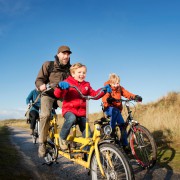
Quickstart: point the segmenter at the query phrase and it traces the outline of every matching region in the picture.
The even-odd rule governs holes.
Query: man
[[[62,46],[58,48],[57,56],[56,54],[55,59],[53,63],[49,61],[45,62],[42,66],[40,70],[36,79],[35,83],[38,89],[42,92],[41,98],[41,102],[40,123],[40,130],[39,143],[39,147],[38,151],[39,157],[44,157],[46,152],[45,145],[47,138],[48,130],[49,126],[49,122],[53,105],[53,104],[56,99],[54,95],[54,89],[52,89],[45,91],[47,89],[46,84],[49,84],[55,87],[59,84],[60,81],[62,81],[68,77],[70,73],[69,68],[71,67],[70,60],[70,54],[72,53],[69,47],[67,46]],[[60,104],[58,101],[58,105],[60,106]]]

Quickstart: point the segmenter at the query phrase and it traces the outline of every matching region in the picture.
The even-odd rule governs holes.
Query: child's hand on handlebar
[[[134,101],[135,100],[137,102],[142,102],[142,97],[138,95],[135,95]]]
[[[105,87],[104,85],[104,91],[103,89],[104,93],[111,93],[112,92],[111,88],[109,84],[108,83]]]
[[[107,99],[107,103],[110,104],[111,104],[116,101],[116,99],[112,97],[108,97]]]
[[[62,89],[68,89],[70,86],[68,82],[62,81],[59,83],[59,87]]]

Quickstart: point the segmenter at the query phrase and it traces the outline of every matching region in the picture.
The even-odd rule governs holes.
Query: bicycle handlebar
[[[106,89],[104,88],[100,88],[100,90],[96,96],[87,96],[83,95],[81,91],[75,86],[70,85],[70,87],[76,89],[78,93],[79,93],[81,97],[87,99],[85,100],[95,99],[99,96],[102,91]]]
[[[51,83],[53,84],[48,84],[50,83],[46,84],[45,83],[46,89],[42,91],[40,91],[41,94],[46,92],[53,88],[57,87],[57,84]]]
[[[127,103],[132,101],[137,102],[141,102],[143,101],[139,101],[132,98],[128,99],[116,99],[113,101],[118,102],[123,102]]]
[[[55,87],[57,87],[57,84],[51,83],[53,84],[46,84],[46,90],[44,90],[47,91]],[[44,92],[44,91],[43,91],[43,92]]]
[[[133,99],[116,99],[116,102],[123,102],[127,103],[128,102],[134,101],[137,102]]]
[[[82,94],[82,93],[76,86],[70,85],[69,87],[76,89],[78,93],[79,93],[81,97],[87,99],[85,100],[96,99],[98,97],[103,90],[107,90],[103,87],[104,88],[100,88],[100,90],[96,96],[86,96]],[[48,88],[41,93],[43,93],[50,90],[51,89],[57,86],[57,84],[46,84],[46,88]]]

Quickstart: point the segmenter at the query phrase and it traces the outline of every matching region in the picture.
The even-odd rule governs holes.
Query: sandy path
[[[75,164],[72,162],[63,157],[59,157],[57,163],[58,161],[58,164],[54,164],[50,166],[45,165],[41,165],[44,163],[44,159],[39,158],[37,154],[38,150],[38,144],[33,144],[32,141],[31,137],[28,130],[15,127],[10,127],[11,132],[11,140],[21,154],[24,160],[24,165],[29,169],[31,169],[33,179],[51,180],[72,180],[70,179],[77,180],[75,179],[82,180],[89,180],[91,176],[88,176],[88,170],[79,165]],[[133,169],[135,173],[135,179],[140,180],[140,179],[149,180],[170,180],[168,179],[176,180],[180,179],[180,174],[174,174],[173,171],[168,170],[164,168],[160,168],[156,166],[152,169],[150,171],[144,170],[141,169],[136,163],[132,162],[133,166]]]

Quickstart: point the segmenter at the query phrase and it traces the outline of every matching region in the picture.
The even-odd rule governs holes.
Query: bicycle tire
[[[132,168],[125,154],[122,153],[116,145],[109,143],[105,143],[100,145],[99,144],[100,157],[101,163],[103,167],[104,172],[106,177],[102,177],[99,167],[96,160],[96,157],[95,152],[93,155],[91,161],[91,176],[92,180],[101,180],[105,179],[112,180],[110,179],[117,180],[123,179],[127,180],[131,180],[134,179],[134,176]],[[110,154],[111,158],[111,161],[113,165],[113,167],[110,167],[110,164],[106,163],[109,161],[105,158],[108,157],[104,155],[107,153]]]
[[[38,133],[39,127],[38,128],[39,124],[39,123],[36,119],[35,129],[34,130],[34,134],[32,136],[32,140],[35,145],[37,142],[37,140],[39,136],[39,131]]]
[[[52,157],[51,158],[52,161],[56,161],[58,157],[58,148],[57,148],[55,143],[54,140],[55,140],[54,133],[54,127],[51,127],[49,130],[49,136],[47,140],[46,148],[47,154],[48,154]]]
[[[157,147],[155,141],[153,137],[148,129],[141,125],[136,125],[132,128],[136,131],[133,132],[131,129],[129,139],[130,143],[130,147],[133,155],[138,163],[139,164],[144,168],[151,168],[155,165],[157,158]]]
[[[35,132],[33,136],[33,140],[34,138],[33,143],[36,144],[39,136],[38,137],[38,132]]]
[[[33,134],[32,137],[33,144],[36,144],[36,138]]]

